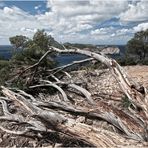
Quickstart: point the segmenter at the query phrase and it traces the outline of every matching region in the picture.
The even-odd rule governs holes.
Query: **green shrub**
[[[0,60],[0,69],[5,68],[3,67],[8,67],[10,63],[9,61],[5,60]]]
[[[32,49],[24,49],[23,51],[19,52],[14,55],[13,54],[12,60],[14,64],[21,65],[30,65],[34,64],[42,57],[45,52],[46,51],[39,50],[38,48],[38,50],[34,48]],[[40,66],[47,67],[47,68],[51,68],[55,67],[57,63],[55,62],[57,61],[51,60],[49,59],[48,56],[41,62]]]
[[[126,56],[123,58],[118,58],[117,61],[120,65],[124,66],[129,65],[138,65],[136,64],[144,65],[148,65],[148,58],[142,59],[143,60],[138,59],[135,57]]]
[[[119,64],[123,66],[130,65],[136,65],[140,63],[139,59],[138,59],[135,57],[126,56],[121,58],[116,59]]]
[[[122,98],[122,103],[123,107],[127,108],[131,106],[132,104],[128,98],[129,97],[125,96]]]
[[[0,60],[4,60],[4,58],[1,54],[0,56]]]
[[[144,65],[148,65],[148,57],[147,59],[141,60],[141,64]]]
[[[1,65],[0,72],[0,86],[5,84],[5,80],[6,81],[9,79],[11,71],[10,68],[11,70],[10,65],[9,63],[0,61],[0,67]]]

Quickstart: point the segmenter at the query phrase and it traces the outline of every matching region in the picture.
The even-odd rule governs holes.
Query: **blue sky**
[[[12,7],[15,6],[23,10],[24,11],[26,11],[33,15],[37,14],[38,13],[44,13],[50,9],[47,9],[46,4],[47,1],[42,1],[44,0],[40,1],[30,0],[31,1],[27,0],[22,1],[18,0],[20,1],[11,0],[7,1],[9,0],[5,1],[7,0],[3,1],[3,4],[8,7]]]
[[[10,0],[12,1],[4,0],[0,0],[0,45],[4,45],[9,44],[9,37],[17,35],[25,35],[31,38],[35,32],[39,29],[43,29],[50,35],[60,42],[86,43],[99,44],[126,44],[127,41],[133,37],[134,33],[138,31],[145,30],[148,28],[148,0],[44,0],[40,1],[32,0],[26,0],[22,1],[18,0]]]

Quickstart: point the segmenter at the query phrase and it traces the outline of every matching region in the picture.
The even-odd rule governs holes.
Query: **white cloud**
[[[91,38],[89,36],[94,34],[91,31],[95,25],[96,26],[99,23],[106,20],[110,19],[113,17],[117,17],[119,13],[125,10],[128,5],[128,1],[122,1],[114,0],[110,1],[104,0],[106,1],[94,0],[83,0],[79,1],[63,0],[62,1],[58,0],[48,0],[47,6],[51,11],[44,13],[46,14],[39,15],[38,14],[37,19],[45,24],[49,25],[52,29],[52,33],[57,37],[60,34],[62,40],[66,38],[68,42],[71,37],[71,39],[80,38],[81,36],[81,40],[85,36],[80,33],[83,31],[89,33],[88,37],[87,35],[88,34],[84,34],[89,38],[87,40]]]
[[[109,28],[101,28],[94,30],[91,31],[91,35],[108,35],[114,31],[115,31],[115,28],[111,27],[107,27]]]
[[[143,23],[139,24],[133,28],[135,32],[142,31],[143,30],[144,32],[147,28],[148,30],[148,21],[147,23]]]
[[[20,30],[23,32],[28,32],[31,33],[29,32],[34,33],[38,30],[36,28],[32,29],[30,28],[26,28],[22,27]]]
[[[140,0],[136,3],[134,3],[134,2],[128,5],[128,7],[127,11],[124,12],[120,14],[120,20],[126,22],[137,22],[144,21],[148,21],[148,1],[146,0]]]
[[[99,28],[91,31],[91,36],[97,41],[95,42],[99,41],[98,42],[100,41],[103,42],[107,44],[113,44],[117,43],[120,44],[124,44],[132,37],[135,32],[133,28],[128,29],[126,28],[122,28],[110,27],[107,27],[103,28]]]
[[[3,36],[4,39],[2,40],[0,40],[0,42],[5,42],[0,44],[8,44],[9,42],[9,37],[16,35],[22,34],[27,36],[32,37],[33,33],[37,27],[39,29],[45,28],[44,25],[45,24],[40,23],[35,16],[31,15],[26,12],[22,10],[17,7],[5,7],[2,9],[0,9],[0,36]]]
[[[130,34],[133,34],[134,33],[133,29],[130,29],[124,28],[122,29],[116,30],[116,36],[122,36]]]
[[[83,17],[91,15],[91,16],[93,15],[97,17],[95,17],[96,21],[99,21],[107,19],[113,17],[111,16],[116,16],[121,12],[125,10],[128,5],[128,2],[124,0],[114,0],[110,1],[104,0],[105,1],[97,0],[83,0],[79,1],[63,0],[62,1],[58,0],[48,0],[48,7],[51,8],[51,9],[54,14],[58,14],[59,16],[70,17],[78,16],[82,16],[81,19],[83,19]]]
[[[91,35],[97,35],[102,36],[100,35],[114,36],[121,36],[126,35],[130,33],[130,34],[133,33],[133,29],[121,28],[123,29],[118,29],[115,27],[108,27],[106,28],[101,28],[94,30],[91,31]]]
[[[67,33],[73,33],[71,34],[85,30],[87,30],[93,28],[91,25],[87,24],[77,24],[76,26],[69,30],[67,30],[63,33],[69,34]]]
[[[8,42],[8,38],[15,35],[20,34],[32,37],[33,33],[38,29],[44,29],[48,31],[47,33],[52,35],[60,41],[67,42],[67,41],[76,42],[82,42],[97,43],[101,42],[103,43],[114,42],[114,43],[120,39],[125,43],[131,35],[137,30],[146,28],[147,24],[140,24],[130,29],[125,28],[107,27],[96,27],[101,23],[112,18],[120,18],[120,21],[124,22],[129,21],[141,21],[147,19],[148,10],[146,9],[147,3],[143,0],[139,0],[138,4],[135,0],[134,0],[129,4],[128,0],[84,0],[75,0],[77,1],[71,0],[47,0],[47,7],[51,9],[44,13],[37,13],[36,15],[32,15],[15,6],[9,7],[0,8],[0,35],[3,39],[1,37],[0,42]],[[40,5],[34,7],[34,9],[39,10]],[[119,22],[118,24],[123,24]]]
[[[13,9],[12,9],[8,7],[4,7],[3,12],[4,10],[4,14],[12,14],[14,12]]]
[[[42,5],[38,5],[33,8],[36,10],[38,10],[41,6]]]

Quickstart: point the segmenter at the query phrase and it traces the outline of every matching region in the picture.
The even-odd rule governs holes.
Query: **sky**
[[[53,36],[56,40],[62,43],[66,42],[77,43],[102,44],[118,44],[126,44],[128,40],[132,38],[135,32],[148,29],[148,0],[41,0],[26,0],[22,1],[18,0],[0,0],[0,45],[6,45],[10,44],[8,38],[16,35],[24,35],[32,38],[33,34],[39,29],[44,29],[48,34]]]

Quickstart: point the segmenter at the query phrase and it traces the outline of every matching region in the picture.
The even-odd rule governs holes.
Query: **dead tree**
[[[137,133],[130,132],[128,128],[122,123],[121,119],[114,114],[115,113],[101,112],[95,109],[90,111],[86,108],[77,108],[72,106],[74,105],[69,105],[66,103],[37,101],[34,97],[30,95],[26,95],[26,93],[22,91],[19,93],[14,92],[9,89],[2,87],[2,90],[3,94],[8,98],[1,98],[2,100],[0,101],[2,105],[4,114],[5,115],[1,116],[0,121],[7,121],[11,122],[16,123],[19,125],[26,124],[26,126],[24,130],[18,131],[9,130],[2,126],[0,126],[0,129],[10,134],[20,135],[24,135],[24,136],[30,133],[30,132],[35,133],[40,133],[40,137],[41,137],[45,134],[43,133],[48,133],[52,131],[55,131],[66,135],[74,139],[76,139],[85,143],[91,146],[109,146],[122,145],[125,138],[119,134],[115,134],[106,130],[101,129],[97,129],[83,123],[80,123],[71,118],[67,117],[65,117],[57,111],[53,109],[56,109],[61,110],[67,112],[71,114],[75,114],[89,118],[101,119],[106,121],[108,122],[117,128],[124,133],[124,136],[133,139],[137,141],[137,140],[144,141],[143,137]],[[7,102],[8,101],[12,100],[15,104],[21,108],[27,113],[26,117],[22,115],[18,112],[15,114],[10,113],[8,109]],[[127,140],[127,145],[129,141]],[[50,110],[47,109],[49,108]]]
[[[81,50],[77,48],[73,49],[68,49],[62,50],[54,47],[50,47],[49,50],[58,52],[59,53],[77,53],[85,55],[90,56],[90,57],[95,59],[106,65],[110,70],[113,75],[119,84],[121,88],[125,94],[134,105],[141,108],[145,113],[147,117],[148,108],[147,93],[146,88],[144,88],[145,92],[141,94],[140,90],[141,86],[137,86],[134,84],[133,84],[130,82],[126,73],[123,69],[115,60],[111,59],[108,58],[104,56],[100,53],[100,54],[89,51]]]
[[[75,48],[73,49],[66,49],[62,50],[54,47],[50,47],[48,51],[44,54],[38,62],[24,70],[19,76],[19,77],[24,73],[29,70],[38,67],[40,63],[49,53],[53,51],[61,53],[77,53],[86,55],[90,57],[89,61],[93,59],[97,60],[106,65],[119,84],[123,92],[128,98],[135,108],[136,112],[135,114],[125,112],[115,107],[110,105],[104,101],[100,101],[99,103],[96,103],[89,91],[75,83],[75,82],[71,80],[72,76],[68,73],[64,73],[69,79],[69,81],[65,82],[56,77],[53,73],[49,75],[54,79],[54,81],[48,80],[49,76],[44,77],[48,79],[43,79],[39,78],[38,82],[39,83],[28,87],[31,89],[46,87],[52,87],[58,90],[62,96],[60,102],[43,100],[38,96],[33,96],[21,90],[8,88],[2,86],[3,97],[0,97],[0,101],[3,110],[3,114],[0,118],[0,122],[8,121],[18,125],[21,127],[21,125],[25,125],[24,130],[12,130],[8,129],[1,124],[0,129],[10,134],[25,136],[30,134],[30,132],[32,136],[44,137],[45,132],[47,134],[54,132],[61,134],[65,136],[69,139],[77,140],[82,143],[86,146],[110,147],[123,145],[134,144],[138,141],[144,142],[147,141],[147,132],[148,112],[147,93],[145,87],[143,92],[141,94],[140,88],[142,87],[130,81],[127,75],[123,69],[116,61],[105,56],[100,53],[100,54]],[[85,123],[86,121],[79,122],[75,120],[75,116],[84,117],[85,119],[96,120],[101,120],[105,121],[120,132],[111,132],[107,130],[99,128],[94,127]],[[88,104],[83,106],[78,106],[71,103],[68,96],[69,90],[70,87],[83,95],[85,99]],[[19,107],[23,113],[20,113],[18,109],[14,114],[10,112],[9,106],[11,106],[11,102],[14,102],[14,107],[19,106]],[[63,66],[53,70],[53,71],[58,70],[58,72],[67,66]],[[138,112],[140,107],[142,115]],[[87,61],[86,59],[81,62]],[[48,70],[50,73],[52,70]]]

